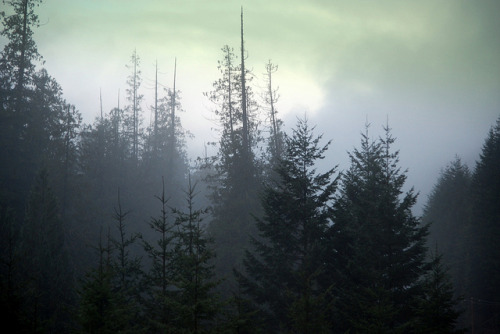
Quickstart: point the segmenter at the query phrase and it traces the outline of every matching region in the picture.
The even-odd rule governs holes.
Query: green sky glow
[[[148,98],[152,93],[155,60],[160,64],[160,83],[170,87],[174,57],[178,63],[178,86],[182,92],[184,109],[183,122],[197,137],[198,148],[194,155],[201,154],[200,143],[215,139],[209,132],[210,104],[202,95],[218,77],[217,66],[221,47],[227,44],[239,51],[239,18],[241,5],[245,12],[245,41],[249,56],[248,63],[256,75],[255,86],[263,85],[264,64],[270,59],[280,67],[274,81],[279,85],[281,98],[278,107],[288,126],[293,126],[295,116],[307,112],[310,118],[327,137],[334,139],[333,159],[345,159],[345,153],[358,143],[358,135],[367,119],[374,125],[374,136],[388,117],[402,148],[402,161],[416,173],[415,184],[430,173],[436,174],[456,154],[463,155],[466,162],[473,162],[488,130],[500,113],[500,1],[435,0],[413,1],[251,0],[244,1],[202,0],[46,0],[40,9],[41,26],[35,36],[40,52],[45,58],[47,69],[60,83],[69,102],[74,103],[90,122],[98,113],[100,89],[103,94],[104,110],[115,107],[119,88],[124,93],[128,62],[134,48],[142,59],[144,110],[153,103]],[[421,187],[428,190],[435,179],[430,177]],[[122,92],[121,103],[126,103]]]

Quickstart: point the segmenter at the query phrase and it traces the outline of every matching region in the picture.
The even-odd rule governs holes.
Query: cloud
[[[245,43],[248,53],[247,65],[259,79],[253,81],[260,84],[265,63],[270,59],[280,66],[274,81],[280,88],[281,97],[277,107],[289,127],[295,125],[295,116],[306,112],[326,137],[333,140],[331,161],[346,158],[345,152],[359,143],[359,133],[367,119],[372,123],[375,136],[388,117],[400,145],[403,165],[409,167],[415,185],[428,190],[437,177],[439,169],[459,154],[472,164],[490,126],[500,114],[500,21],[497,16],[500,11],[500,2],[493,0],[468,1],[464,0],[383,1],[279,0],[274,1],[180,0],[165,1],[157,0],[47,0],[40,8],[40,18],[43,24],[35,35],[40,51],[45,57],[48,70],[61,84],[67,97],[87,116],[97,113],[99,88],[103,89],[106,110],[114,106],[118,88],[123,92],[127,73],[125,65],[135,47],[141,58],[146,96],[154,75],[154,62],[159,61],[162,84],[169,85],[174,57],[178,60],[178,86],[183,91],[186,127],[197,129],[195,134],[201,142],[212,135],[202,130],[210,127],[205,121],[210,111],[202,95],[218,77],[217,61],[221,56],[220,47],[227,44],[239,50],[240,9],[243,4],[245,15]]]

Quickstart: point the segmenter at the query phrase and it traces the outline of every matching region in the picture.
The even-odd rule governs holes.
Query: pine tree
[[[306,120],[299,120],[292,136],[286,138],[286,153],[276,172],[280,178],[265,188],[262,200],[264,215],[262,219],[256,219],[259,236],[252,239],[253,251],[247,250],[244,261],[245,271],[236,273],[243,290],[255,303],[265,315],[267,331],[274,332],[281,330],[286,332],[317,333],[328,332],[329,325],[326,317],[328,308],[327,301],[328,288],[324,290],[320,277],[325,274],[325,233],[331,222],[331,201],[336,188],[336,179],[332,179],[336,169],[334,168],[324,173],[318,173],[315,168],[316,161],[321,160],[330,142],[322,147],[318,145],[322,136],[315,137]]]
[[[330,230],[330,237],[335,249],[331,254],[335,261],[330,269],[330,274],[338,279],[335,288],[338,329],[342,331],[379,333],[394,333],[407,331],[413,318],[411,305],[421,290],[420,279],[425,272],[426,267],[425,258],[426,254],[425,241],[427,230],[410,211],[417,198],[412,189],[404,194],[402,189],[406,180],[406,173],[402,172],[398,164],[398,153],[391,150],[394,140],[388,127],[385,128],[386,137],[376,141],[369,140],[367,125],[366,133],[362,135],[361,148],[350,153],[351,167],[343,174],[341,190],[335,205],[334,223]]]

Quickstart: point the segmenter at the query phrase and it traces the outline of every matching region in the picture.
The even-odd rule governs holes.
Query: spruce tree
[[[375,141],[369,139],[367,126],[366,133],[362,135],[361,147],[350,153],[351,166],[343,175],[339,196],[335,204],[334,224],[330,229],[330,237],[335,250],[330,254],[335,261],[330,269],[331,275],[338,278],[335,288],[338,329],[342,331],[380,333],[395,333],[408,331],[413,318],[412,303],[422,290],[421,278],[426,268],[425,258],[426,254],[425,239],[427,228],[421,225],[418,218],[413,215],[411,210],[417,198],[412,189],[403,193],[406,174],[398,165],[398,152],[392,152],[393,138],[388,127],[385,128],[386,136]]]
[[[235,271],[244,292],[259,308],[263,315],[267,332],[279,332],[321,333],[327,332],[330,326],[327,316],[328,307],[327,303],[329,289],[325,288],[320,279],[325,273],[325,239],[325,233],[331,222],[331,202],[336,188],[335,167],[323,173],[317,173],[315,163],[323,158],[330,142],[320,147],[321,136],[315,137],[306,120],[299,120],[291,137],[286,137],[286,152],[276,171],[278,179],[266,186],[262,199],[264,214],[261,219],[256,219],[259,235],[252,238],[253,249],[247,250],[244,262],[244,271]]]
[[[428,245],[431,250],[437,246],[442,254],[443,265],[447,266],[456,292],[456,296],[471,297],[466,286],[468,271],[470,264],[470,228],[469,224],[471,217],[471,204],[470,187],[472,175],[468,168],[457,156],[442,172],[427,201],[422,219],[424,224],[429,224],[429,230]]]
[[[435,252],[431,255],[430,270],[425,274],[423,284],[423,294],[417,298],[415,313],[416,321],[411,325],[413,333],[432,333],[436,334],[443,333],[462,333],[465,331],[456,329],[456,323],[461,311],[456,309],[460,301],[454,296],[455,292],[446,268],[442,262],[442,258],[437,252],[438,248],[436,247]]]
[[[125,333],[129,330],[129,318],[124,310],[126,302],[122,294],[115,289],[115,284],[117,273],[112,269],[111,260],[113,250],[110,244],[110,238],[108,234],[106,244],[104,246],[101,238],[96,249],[98,253],[98,262],[97,266],[86,273],[78,290],[79,298],[79,307],[77,313],[77,317],[79,328],[77,332],[82,333],[97,333],[108,334],[120,332]]]
[[[145,292],[144,303],[148,326],[153,332],[167,332],[173,330],[176,318],[175,307],[176,306],[175,299],[179,292],[177,289],[172,289],[174,278],[173,262],[174,256],[174,244],[173,223],[168,204],[168,199],[165,195],[165,189],[163,188],[161,195],[156,197],[160,205],[160,213],[156,217],[152,217],[149,223],[150,228],[154,231],[156,237],[153,241],[143,240],[144,249],[150,261],[146,266],[147,270],[145,273],[145,285],[147,288]]]
[[[500,306],[500,289],[497,283],[500,279],[500,249],[497,244],[500,237],[500,116],[490,130],[483,146],[482,151],[474,169],[471,188],[472,202],[471,235],[471,256],[470,287],[471,295],[478,304],[474,307],[474,318],[476,324],[481,324],[483,330],[498,331],[500,327]]]
[[[213,241],[207,234],[203,226],[203,216],[207,213],[206,209],[197,209],[194,200],[196,194],[195,190],[196,184],[192,185],[189,177],[188,187],[186,193],[186,211],[174,209],[175,221],[175,242],[173,258],[175,272],[173,281],[175,286],[180,292],[176,299],[177,327],[187,333],[204,333],[215,327],[215,321],[221,306],[218,295],[215,290],[219,282],[215,277],[215,269],[213,263],[215,256],[213,248]]]
[[[214,159],[214,174],[210,176],[212,191],[211,195],[212,205],[212,219],[209,225],[209,231],[215,242],[217,256],[215,260],[217,274],[226,280],[220,285],[226,296],[237,290],[232,273],[233,268],[240,266],[244,254],[244,250],[250,243],[249,236],[256,231],[252,214],[259,215],[261,208],[258,199],[261,183],[260,173],[254,152],[259,136],[257,129],[258,122],[255,116],[256,106],[250,85],[251,77],[249,70],[245,68],[245,60],[240,58],[240,65],[236,66],[236,58],[232,49],[226,46],[222,49],[224,59],[218,63],[222,77],[214,83],[214,90],[206,95],[216,105],[215,114],[219,118],[221,135],[218,144],[218,151]],[[243,57],[246,57],[243,39],[243,21],[241,21],[241,49]]]

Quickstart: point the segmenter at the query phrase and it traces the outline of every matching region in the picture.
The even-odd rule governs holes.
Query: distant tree
[[[388,127],[385,128],[385,137],[374,142],[368,137],[368,125],[365,132],[362,136],[361,147],[350,153],[351,166],[343,175],[340,194],[335,203],[334,223],[330,228],[330,236],[333,249],[330,256],[335,259],[329,272],[338,281],[335,286],[337,329],[341,331],[380,333],[394,333],[408,331],[414,317],[412,307],[416,298],[422,290],[421,278],[426,272],[427,265],[425,261],[426,253],[425,240],[427,228],[421,225],[419,219],[413,215],[411,209],[417,199],[412,189],[405,193],[402,189],[406,180],[406,173],[402,172],[398,164],[398,152],[392,152],[393,138]]]
[[[68,311],[73,301],[73,276],[69,262],[67,249],[65,243],[64,227],[59,214],[56,199],[49,185],[48,172],[43,169],[39,172],[29,198],[25,222],[21,231],[21,241],[20,246],[24,256],[23,261],[23,271],[30,282],[25,291],[26,295],[25,299],[30,325],[33,330],[56,331],[63,331],[68,329],[70,319]]]
[[[269,164],[272,170],[277,165],[285,150],[283,134],[282,130],[283,122],[278,118],[276,104],[279,98],[277,90],[273,84],[273,75],[278,69],[278,65],[273,64],[270,59],[266,66],[266,90],[264,96],[265,106],[267,106],[270,125],[270,133],[268,141],[268,145],[269,157],[268,156]]]
[[[114,212],[114,219],[118,233],[116,238],[110,237],[110,243],[115,256],[111,257],[110,265],[113,275],[113,291],[119,295],[121,303],[121,321],[126,324],[126,328],[129,332],[138,333],[140,324],[140,296],[143,291],[142,283],[141,281],[142,277],[141,258],[133,256],[131,248],[137,243],[140,236],[138,233],[127,234],[126,230],[127,226],[125,221],[129,212],[123,211],[119,193],[118,200]]]
[[[442,264],[450,268],[449,272],[457,295],[455,297],[470,295],[466,287],[470,256],[470,233],[471,206],[470,185],[472,176],[467,166],[463,164],[460,158],[456,157],[442,172],[427,201],[422,219],[424,224],[429,224],[428,246],[431,250],[437,246],[442,254]]]
[[[325,272],[325,233],[332,220],[331,202],[336,188],[335,167],[324,173],[316,172],[315,162],[323,158],[329,144],[318,146],[322,136],[315,137],[306,120],[299,120],[292,136],[286,138],[286,151],[276,171],[279,178],[265,188],[262,200],[264,215],[262,219],[257,219],[258,237],[252,238],[253,250],[247,250],[244,262],[244,271],[236,272],[244,293],[248,295],[266,316],[267,332],[325,333],[329,331],[327,296],[329,289],[324,289],[319,279]]]
[[[175,298],[180,291],[172,289],[174,278],[173,262],[174,256],[174,246],[173,223],[170,216],[170,210],[168,204],[168,198],[165,197],[165,188],[157,198],[161,206],[159,215],[151,219],[149,226],[155,232],[156,238],[153,242],[143,240],[144,249],[151,263],[147,266],[149,270],[145,272],[146,287],[144,303],[148,324],[152,331],[168,332],[175,328]]]
[[[20,102],[23,97],[26,97],[24,91],[31,83],[33,73],[34,74],[36,62],[40,61],[42,58],[37,49],[35,41],[33,39],[33,28],[39,25],[38,17],[35,12],[35,8],[43,1],[39,0],[10,0],[12,1],[3,1],[12,8],[12,15],[7,15],[5,11],[0,12],[3,22],[2,36],[6,37],[8,41],[1,54],[0,67],[0,72],[2,76],[2,89],[10,89],[14,88],[16,91],[16,102]],[[17,107],[21,107],[18,103]],[[22,112],[20,109],[16,111]]]
[[[488,302],[475,306],[474,313],[475,324],[480,324],[476,329],[482,326],[481,330],[500,331],[500,287],[496,283],[500,278],[500,247],[498,247],[498,241],[500,237],[500,118],[498,118],[495,125],[489,131],[473,173],[471,188],[472,198],[471,237],[471,284],[470,289],[472,297],[477,301],[483,300]]]
[[[189,333],[204,333],[215,326],[215,319],[220,308],[221,304],[215,289],[219,282],[215,277],[215,269],[213,263],[214,256],[213,243],[201,224],[206,210],[195,208],[195,185],[192,185],[189,177],[189,184],[186,193],[186,212],[174,209],[175,221],[174,271],[175,273],[174,284],[180,292],[177,301],[178,327]]]
[[[131,57],[129,66],[127,66],[131,72],[127,79],[127,83],[128,87],[126,91],[129,104],[126,108],[126,116],[124,120],[127,127],[127,133],[130,139],[131,149],[131,156],[136,163],[138,160],[140,152],[139,152],[141,141],[141,122],[142,124],[141,105],[143,95],[139,93],[141,82],[140,59],[135,49]]]
[[[78,290],[79,298],[79,305],[77,317],[80,328],[77,332],[82,333],[97,333],[108,334],[120,332],[126,333],[128,329],[127,317],[124,316],[123,307],[126,304],[122,297],[114,288],[113,282],[115,275],[110,262],[112,254],[112,248],[110,244],[108,234],[107,245],[103,245],[102,239],[99,241],[97,249],[98,255],[98,265],[89,271],[82,280]]]
[[[437,254],[437,246],[436,250],[432,257],[430,264],[430,270],[424,275],[423,294],[417,300],[415,313],[417,318],[412,326],[412,332],[425,334],[436,333],[464,333],[464,330],[456,330],[456,323],[460,313],[456,308],[460,301],[454,295],[454,288],[448,275],[448,272],[441,261],[441,256]]]
[[[154,121],[149,130],[149,135],[143,157],[142,185],[146,186],[144,190],[145,194],[161,191],[158,187],[158,179],[164,178],[166,194],[171,200],[170,205],[176,206],[180,204],[180,199],[182,196],[182,190],[186,181],[188,166],[186,148],[186,140],[190,134],[182,125],[179,114],[183,111],[181,101],[181,92],[176,87],[176,62],[174,68],[173,88],[164,88],[164,97],[156,97],[154,111]]]
[[[250,72],[246,69],[244,60],[240,60],[240,66],[235,66],[236,60],[232,50],[228,47],[223,48],[224,59],[218,64],[223,77],[214,83],[214,90],[207,95],[216,106],[215,114],[219,118],[221,133],[217,155],[214,158],[213,170],[216,172],[210,176],[212,191],[211,197],[212,205],[212,219],[209,225],[209,232],[214,238],[216,249],[216,268],[218,276],[226,279],[221,285],[221,289],[229,296],[231,291],[237,290],[232,273],[233,268],[241,265],[241,261],[244,255],[244,250],[249,244],[250,240],[249,236],[256,233],[255,224],[251,214],[259,215],[261,209],[258,196],[261,186],[261,173],[255,157],[254,150],[259,139],[258,122],[255,116],[256,103],[249,83],[251,79]],[[243,20],[241,21],[241,47],[242,55],[246,57],[243,38]]]

